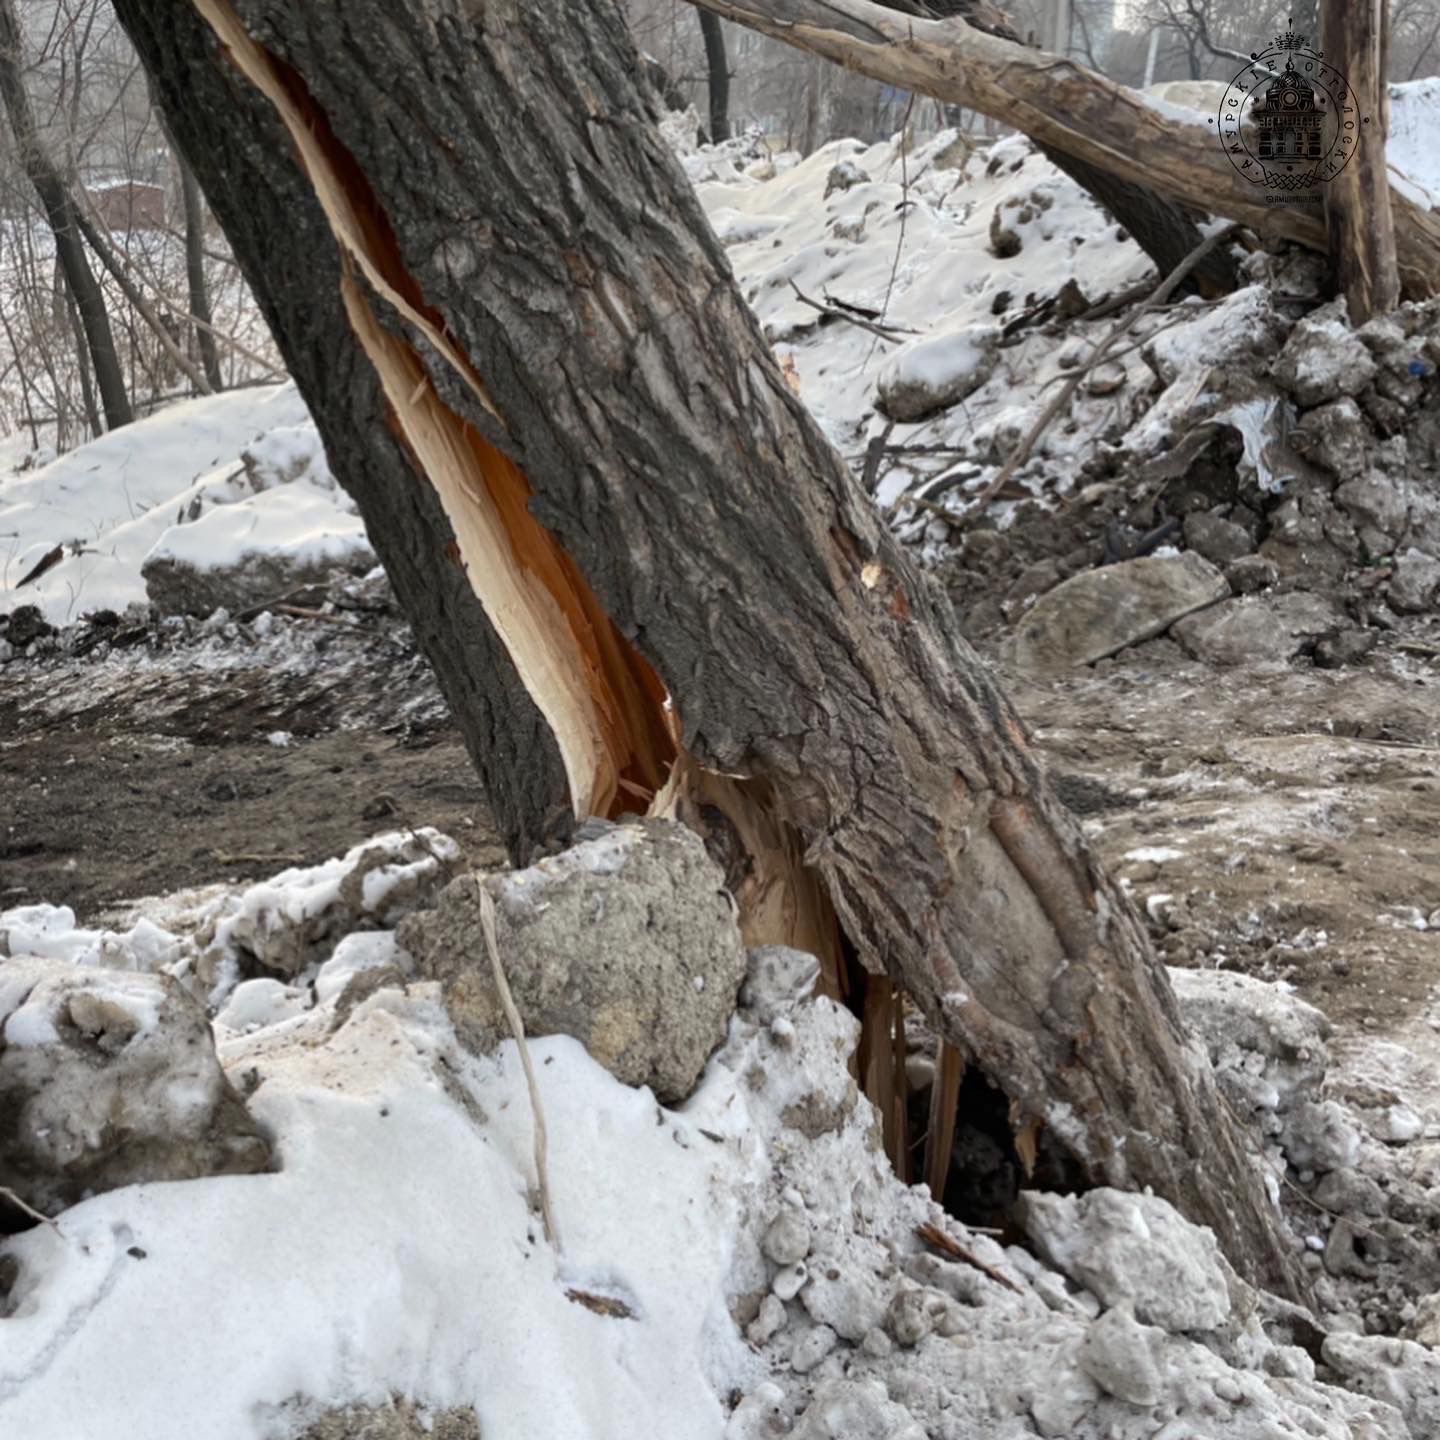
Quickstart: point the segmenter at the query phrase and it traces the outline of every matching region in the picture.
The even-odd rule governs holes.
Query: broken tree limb
[[[352,482],[467,737],[484,765],[506,836],[564,833],[548,805],[559,755],[563,805],[573,812],[589,770],[572,764],[533,694],[502,687],[569,664],[595,665],[588,702],[665,782],[681,818],[697,814],[732,851],[743,916],[777,940],[838,925],[861,964],[902,984],[931,1022],[1101,1184],[1151,1187],[1214,1231],[1240,1273],[1293,1294],[1301,1289],[1283,1227],[1131,906],[1053,793],[1026,729],[962,635],[947,597],[914,567],[783,377],[679,166],[647,116],[633,43],[612,0],[539,0],[527,6],[455,7],[437,0],[231,0],[196,0],[225,25],[225,44],[188,0],[116,0],[177,137],[254,285],[340,474]],[[462,622],[502,630],[484,591],[518,557],[548,625],[502,632],[514,650],[477,695],[449,633],[457,572],[471,591]],[[486,533],[463,531],[465,505],[490,495],[498,514]],[[455,526],[458,567],[438,545],[437,498]],[[461,439],[490,447],[478,468],[447,451]],[[769,875],[749,863],[763,849],[777,858]],[[617,784],[614,814],[638,801]]]
[[[1075,62],[1030,49],[957,20],[930,20],[900,15],[871,0],[689,0],[728,19],[886,83],[978,111],[1030,135],[1034,141],[1125,180],[1142,170],[1147,186],[1197,210],[1242,223],[1268,239],[1288,239],[1322,252],[1328,247],[1325,221],[1306,207],[1266,206],[1264,188],[1244,180],[1230,163],[1206,118],[1197,112],[1193,122]],[[1405,295],[1416,299],[1440,292],[1440,218],[1390,189],[1400,278]]]

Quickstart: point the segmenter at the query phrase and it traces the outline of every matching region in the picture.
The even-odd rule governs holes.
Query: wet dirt
[[[121,902],[197,884],[258,878],[290,865],[322,862],[379,831],[429,823],[458,838],[478,864],[501,860],[477,780],[432,679],[398,624],[366,622],[352,626],[281,627],[262,641],[243,626],[213,637],[155,638],[150,649],[75,659],[52,657],[11,663],[0,669],[0,908],[43,901],[71,906],[81,924],[103,924]]]
[[[1359,669],[1321,670],[1305,664],[1220,671],[1183,659],[1174,644],[1162,640],[1055,681],[1004,677],[1069,805],[1081,815],[1090,838],[1145,914],[1158,949],[1169,964],[1238,970],[1269,980],[1284,980],[1330,1016],[1341,1035],[1407,1037],[1440,1053],[1440,840],[1440,664],[1396,654]]]

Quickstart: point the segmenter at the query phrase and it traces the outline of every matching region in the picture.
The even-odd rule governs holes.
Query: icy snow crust
[[[879,1144],[877,1119],[848,1072],[859,1027],[839,1006],[810,998],[816,962],[788,949],[753,951],[740,1009],[693,1097],[673,1110],[618,1082],[569,1038],[531,1041],[549,1131],[549,1170],[563,1251],[547,1243],[534,1205],[531,1112],[513,1041],[482,1057],[461,1048],[433,983],[404,983],[409,961],[388,930],[351,931],[304,977],[243,979],[214,1023],[220,1061],[277,1150],[278,1172],[126,1187],[88,1199],[2,1246],[19,1273],[0,1310],[0,1433],[49,1440],[289,1440],[322,1411],[406,1396],[432,1411],[473,1405],[483,1433],[513,1438],[666,1436],[737,1440],[1001,1440],[1219,1440],[1419,1440],[1440,1366],[1423,1347],[1356,1335],[1327,1339],[1327,1356],[1366,1395],[1319,1384],[1311,1356],[1265,1326],[1266,1303],[1228,1270],[1212,1239],[1156,1198],[1099,1190],[1082,1197],[1029,1196],[1022,1219],[1039,1254],[968,1231],[894,1176]],[[1222,1046],[1238,1038],[1236,1104],[1301,1117],[1322,1073],[1318,1015],[1271,986],[1232,996],[1219,979],[1191,998]],[[64,912],[36,906],[0,915],[0,1008],[14,1011],[8,1044],[44,1043],[44,1014],[29,1016],[11,980],[66,958],[121,1000],[148,977],[95,968],[98,940]],[[205,912],[232,917],[263,908],[301,925],[341,866],[403,841],[389,834],[339,860],[205,902]],[[922,1223],[943,1227],[966,1254],[946,1257],[916,1237]],[[150,902],[153,915],[178,928],[195,892]],[[167,946],[128,951],[134,970],[159,962]],[[1226,1018],[1237,1003],[1257,1011],[1252,1034]],[[34,943],[52,958],[27,962],[15,946]],[[1335,1129],[1316,1106],[1315,1144]],[[190,958],[164,967],[184,978]]]
[[[107,435],[36,469],[0,478],[0,610],[33,603],[56,625],[101,608],[120,611],[147,598],[139,567],[150,556],[170,556],[201,569],[231,568],[258,552],[295,559],[354,564],[370,556],[362,522],[327,467],[317,432],[294,385],[240,390],[186,402]],[[65,559],[23,589],[18,584],[55,545],[66,546]]]

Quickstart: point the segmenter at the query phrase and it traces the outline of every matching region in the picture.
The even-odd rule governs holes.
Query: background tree
[[[116,349],[105,298],[91,270],[77,223],[77,203],[65,176],[42,144],[24,80],[22,31],[14,0],[0,0],[0,93],[21,163],[43,206],[54,241],[57,260],[80,317],[88,349],[88,357],[101,398],[107,429],[127,424],[133,416]]]
[[[723,26],[719,18],[708,12],[700,12],[699,19],[706,55],[709,109],[709,131],[711,142],[717,143],[728,138],[730,133],[729,105],[730,74]]]

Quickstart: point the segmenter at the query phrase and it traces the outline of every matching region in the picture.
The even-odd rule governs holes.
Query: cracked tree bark
[[[176,136],[227,233],[431,657],[515,847],[564,828],[563,808],[670,808],[740,839],[738,889],[775,935],[804,929],[795,892],[776,898],[743,872],[761,850],[783,850],[816,879],[862,961],[899,979],[936,1025],[1105,1184],[1152,1187],[1216,1232],[1241,1274],[1287,1292],[1297,1288],[1280,1222],[1128,901],[1091,856],[1072,817],[1054,800],[1024,727],[960,635],[947,600],[915,570],[781,376],[683,174],[645,115],[633,46],[610,0],[455,6],[450,0],[116,0]],[[518,572],[546,579],[590,688],[562,695],[520,654],[539,704],[520,687],[495,633],[534,642],[502,604]],[[484,533],[477,518],[496,512],[506,526]]]

